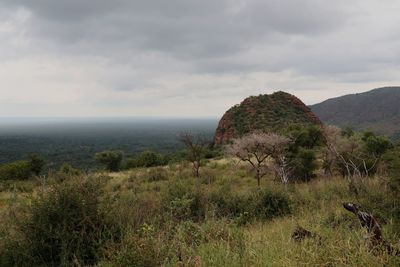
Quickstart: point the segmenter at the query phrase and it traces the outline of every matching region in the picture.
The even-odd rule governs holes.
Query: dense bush
[[[295,150],[299,148],[303,148],[312,149],[316,147],[320,146],[324,144],[324,140],[322,130],[320,126],[313,125],[307,127],[296,125],[289,127],[286,131],[286,135],[290,137],[293,141],[290,150]]]
[[[18,161],[14,162],[0,165],[0,180],[12,180],[10,179],[17,180],[24,180],[29,179],[32,173],[31,167],[31,163],[28,161]]]
[[[104,151],[95,154],[95,158],[99,163],[103,164],[108,171],[117,171],[120,169],[121,161],[122,163],[123,153],[120,151]]]
[[[65,164],[62,164],[59,170],[60,173],[71,176],[77,176],[81,174],[82,172],[82,171],[76,168],[67,163],[63,163]]]
[[[383,161],[384,161],[387,173],[389,177],[389,186],[392,191],[396,193],[400,193],[400,145],[398,145],[386,153],[383,157]]]
[[[171,163],[177,163],[181,162],[187,158],[187,152],[183,150],[171,153],[164,154],[146,150],[135,156],[129,158],[125,161],[123,165],[123,169],[131,169],[141,167],[148,167],[163,166],[167,165]],[[208,150],[207,157],[214,157],[218,153],[213,150]]]
[[[128,159],[126,163],[125,164],[125,168],[127,169],[139,167],[147,167],[162,166],[167,164],[169,160],[169,156],[160,154],[150,151],[143,151],[143,152],[136,156],[136,157]]]
[[[149,225],[143,225],[141,230],[138,234],[134,234],[124,240],[119,246],[118,250],[114,256],[113,254],[109,263],[103,265],[106,266],[110,266],[121,267],[130,266],[134,267],[145,266],[161,266],[167,256],[168,248],[163,242],[168,240],[157,238],[157,236],[154,228]]]
[[[36,175],[38,175],[42,172],[43,166],[44,168],[45,163],[44,159],[35,154],[33,155],[31,155],[29,160],[30,162],[31,167],[31,171]]]
[[[206,196],[201,192],[195,189],[193,186],[178,180],[178,181],[169,184],[167,190],[164,194],[162,200],[166,212],[169,213],[172,218],[176,220],[190,220],[199,221],[204,219],[206,207]]]
[[[3,265],[18,266],[53,266],[94,265],[102,255],[102,247],[114,236],[111,224],[106,221],[107,216],[101,212],[101,205],[98,197],[101,192],[101,185],[91,179],[84,179],[61,184],[52,187],[34,199],[24,219],[17,222],[16,231],[20,238],[13,238],[9,245],[0,252],[0,257]]]
[[[253,198],[254,198],[253,202],[255,203],[254,216],[263,219],[269,219],[280,216],[283,216],[291,213],[291,209],[290,202],[289,198],[287,194],[279,191],[275,191],[270,189],[267,189],[256,193]]]
[[[315,151],[313,149],[299,148],[295,154],[290,155],[290,164],[292,180],[297,181],[308,181],[314,177],[316,177],[314,173],[318,166],[317,164]]]
[[[254,219],[259,219],[266,220],[274,218],[274,217],[286,215],[291,213],[291,203],[287,194],[279,191],[274,191],[269,189],[267,190],[256,190],[258,191],[239,194],[235,194],[227,192],[223,193],[220,191],[214,192],[210,197],[210,202],[214,205],[215,211],[217,216],[222,217],[234,218],[239,219],[239,223],[246,223]]]
[[[218,217],[227,217],[232,219],[239,216],[244,213],[248,213],[251,208],[248,195],[242,194],[233,194],[230,190],[225,192],[224,187],[219,190],[211,193],[210,197],[210,201],[212,204],[215,211],[215,215]]]

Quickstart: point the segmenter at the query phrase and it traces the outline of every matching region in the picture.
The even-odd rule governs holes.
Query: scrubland
[[[162,167],[141,168],[115,173],[103,172],[77,176],[58,173],[25,181],[6,181],[2,183],[0,197],[0,266],[399,266],[400,258],[379,248],[371,249],[366,240],[366,231],[360,224],[357,218],[342,207],[343,202],[354,202],[373,214],[382,226],[385,239],[396,246],[400,237],[400,219],[399,196],[389,185],[389,180],[383,175],[358,179],[356,195],[346,178],[318,176],[309,182],[283,185],[271,175],[263,177],[260,189],[246,166],[226,159],[205,161],[198,178],[192,176],[190,165],[184,162]],[[312,232],[315,236],[299,241],[293,240],[292,234],[298,225]]]

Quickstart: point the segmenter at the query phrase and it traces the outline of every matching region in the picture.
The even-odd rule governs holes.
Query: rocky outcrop
[[[312,125],[322,125],[317,116],[298,98],[290,94],[283,92],[277,92],[270,95],[266,95],[252,96],[247,98],[238,105],[232,107],[222,117],[217,127],[214,140],[215,144],[222,144],[234,138],[242,136],[242,135],[255,130],[272,131],[278,131],[291,125],[297,124]]]

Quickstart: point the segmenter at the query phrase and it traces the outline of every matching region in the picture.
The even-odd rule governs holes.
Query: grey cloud
[[[307,89],[323,91],[324,84],[330,90],[341,84],[349,87],[362,84],[378,84],[382,82],[398,81],[400,69],[400,18],[396,12],[400,6],[399,0],[338,0],[329,2],[322,0],[111,0],[0,0],[0,65],[8,66],[13,77],[0,78],[10,85],[21,82],[18,86],[29,92],[29,88],[18,75],[24,75],[34,86],[43,87],[41,99],[51,93],[59,101],[93,101],[93,111],[96,105],[102,105],[108,101],[112,105],[136,105],[160,102],[169,107],[183,105],[182,101],[195,98],[207,101],[222,101],[223,97],[236,100],[249,94],[263,92],[263,88],[292,89],[304,93]],[[18,12],[29,14],[26,21],[18,17]],[[53,91],[53,85],[63,92],[63,98]],[[20,93],[26,96],[23,100],[29,103],[29,93]],[[7,93],[9,99],[16,98],[12,93]],[[40,69],[42,62],[48,68]],[[215,103],[219,108],[222,103]]]
[[[188,60],[200,57],[213,58],[234,55],[246,49],[251,48],[252,44],[260,42],[276,33],[304,35],[312,35],[321,34],[338,26],[338,21],[344,20],[339,8],[323,5],[317,0],[295,1],[285,1],[273,0],[269,1],[255,0],[244,1],[226,0],[212,0],[192,1],[186,0],[130,1],[126,0],[108,1],[89,0],[85,1],[73,0],[64,1],[44,0],[33,1],[25,0],[15,1],[6,1],[10,5],[23,6],[32,11],[33,15],[30,31],[33,37],[44,38],[54,42],[61,46],[78,45],[87,42],[91,43],[91,52],[103,53],[105,43],[109,49],[119,49],[147,51],[151,50],[160,51],[183,60]]]

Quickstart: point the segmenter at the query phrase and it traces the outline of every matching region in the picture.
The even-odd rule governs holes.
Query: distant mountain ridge
[[[280,91],[269,95],[267,94],[256,96],[251,96],[245,99],[239,104],[232,107],[222,117],[216,130],[214,141],[217,144],[222,144],[234,138],[240,137],[245,134],[256,130],[269,131],[279,131],[295,124],[308,125],[321,125],[321,122],[310,109],[301,100],[294,96],[285,92]]]
[[[310,106],[311,110],[326,124],[336,125],[341,127],[350,126],[357,130],[371,130],[380,134],[384,134],[393,139],[400,140],[400,87],[382,87],[367,92],[347,95],[330,99],[314,105]]]

